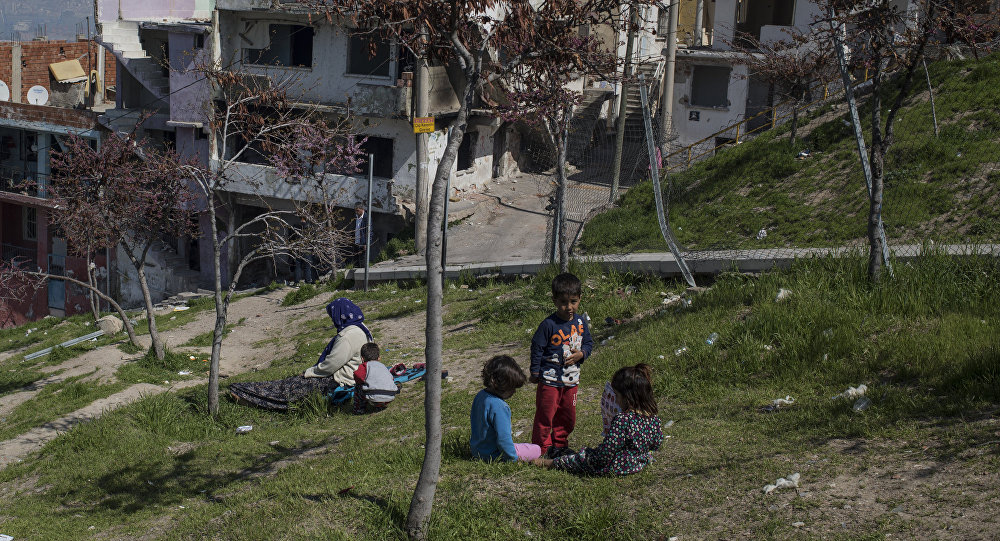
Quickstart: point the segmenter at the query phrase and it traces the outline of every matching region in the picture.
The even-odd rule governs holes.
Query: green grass
[[[642,361],[653,365],[661,420],[677,420],[646,472],[625,478],[581,478],[526,466],[470,461],[468,415],[478,367],[490,350],[507,345],[526,364],[528,334],[551,309],[548,290],[552,269],[535,280],[484,280],[446,289],[446,330],[473,320],[474,327],[445,335],[450,368],[467,367],[471,380],[447,380],[443,395],[444,457],[429,535],[436,539],[580,539],[735,538],[831,537],[841,539],[907,537],[947,525],[959,528],[975,519],[972,537],[989,528],[980,518],[956,517],[970,507],[1000,497],[992,480],[1000,461],[987,444],[997,436],[988,419],[1000,404],[998,264],[995,259],[928,256],[908,264],[897,263],[895,275],[874,286],[865,278],[865,262],[859,259],[799,261],[789,270],[768,272],[756,277],[725,273],[688,308],[660,310],[661,294],[682,290],[673,282],[576,266],[585,283],[582,309],[591,314],[598,339],[616,335],[584,364],[573,446],[599,442],[598,392],[618,367]],[[0,471],[0,500],[2,531],[17,538],[166,538],[399,539],[423,454],[422,382],[408,384],[386,412],[356,417],[313,400],[293,414],[271,413],[222,401],[218,419],[207,417],[204,386],[145,398],[78,427],[47,445],[37,457]],[[326,316],[320,312],[288,334],[297,351],[259,372],[236,375],[226,381],[267,380],[300,372],[330,337]],[[372,291],[350,296],[370,314],[392,314],[423,296],[420,284],[383,284]],[[888,473],[907,461],[953,470],[945,484],[888,486]],[[524,388],[510,399],[517,441],[527,441],[534,408],[533,391]],[[847,519],[840,508],[857,497],[837,493],[828,485],[846,480],[879,498]],[[869,385],[873,406],[862,413],[830,397],[860,382]],[[804,494],[761,495],[760,487],[794,471],[802,471]],[[796,398],[795,406],[766,416],[756,408],[786,394]],[[897,505],[922,509],[909,520],[888,511]],[[630,318],[642,314],[645,318],[609,329],[604,317]],[[794,292],[786,302],[774,302],[780,287]],[[714,347],[703,342],[711,331],[721,335]],[[250,434],[236,435],[235,426],[254,425]],[[803,519],[811,530],[796,530],[790,523]],[[682,356],[672,354],[682,344],[690,349]]]
[[[167,381],[185,380],[204,375],[208,368],[208,363],[203,362],[203,356],[166,350],[164,360],[159,360],[152,351],[147,352],[144,356],[121,365],[116,372],[116,378],[121,382],[130,384],[139,383],[145,383],[162,384]],[[184,375],[178,373],[182,371],[191,373]]]
[[[866,234],[867,197],[851,129],[840,116],[819,125],[793,147],[788,141],[785,125],[670,176],[670,220],[679,242],[690,249],[801,247],[832,247],[863,242]],[[894,244],[920,244],[929,239],[944,242],[995,242],[1000,236],[1000,176],[997,172],[1000,156],[996,144],[1000,131],[1000,53],[978,61],[937,62],[930,67],[942,133],[935,139],[929,101],[914,99],[927,88],[918,83],[899,116],[895,131],[897,139],[887,155],[883,217],[887,238]],[[586,253],[613,253],[643,251],[667,251],[657,223],[651,183],[645,182],[624,193],[616,207],[589,221],[579,242]],[[795,158],[800,149],[811,149],[812,157],[803,161]],[[870,117],[867,109],[861,108],[863,123]],[[768,232],[765,239],[755,238],[762,228]]]
[[[0,441],[6,440],[81,408],[99,399],[104,398],[125,388],[121,383],[109,384],[99,384],[81,381],[85,376],[76,376],[57,383],[50,384],[41,389],[36,396],[14,408],[10,414],[0,422]]]

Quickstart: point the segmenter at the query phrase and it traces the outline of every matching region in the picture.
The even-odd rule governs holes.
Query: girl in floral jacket
[[[613,376],[611,384],[622,412],[615,416],[603,442],[595,448],[585,448],[576,453],[564,455],[554,459],[540,458],[534,461],[536,465],[563,470],[575,473],[597,475],[626,475],[639,472],[649,463],[652,451],[658,450],[663,440],[663,435],[657,407],[651,388],[651,366],[641,363],[633,367],[620,368]]]

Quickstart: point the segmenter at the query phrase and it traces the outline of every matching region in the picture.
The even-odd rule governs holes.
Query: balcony
[[[325,194],[319,191],[314,182],[297,182],[288,180],[279,176],[275,168],[264,165],[236,162],[228,166],[228,175],[231,180],[225,186],[224,191],[246,196],[241,202],[257,201],[263,198],[281,206],[280,201],[286,201],[285,205],[304,202],[328,201],[339,207],[352,208],[354,204],[367,198],[368,182],[367,178],[330,174],[324,175],[323,182]],[[392,192],[392,180],[375,176],[373,186],[373,206],[379,213],[394,213],[398,211]],[[213,167],[219,167],[219,162],[214,162]]]
[[[19,268],[32,271],[37,268],[37,249],[24,247],[6,243],[0,244],[0,259],[9,264],[16,264]]]
[[[0,191],[29,197],[44,198],[44,186],[49,183],[49,175],[36,173],[18,168],[7,166],[0,166]],[[39,196],[39,187],[43,187],[43,193]]]

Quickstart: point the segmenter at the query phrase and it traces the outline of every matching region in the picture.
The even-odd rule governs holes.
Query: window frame
[[[22,216],[22,239],[26,241],[38,241],[37,228],[37,209],[33,207],[22,207],[21,218]]]
[[[300,70],[305,70],[309,71],[313,70],[315,63],[315,41],[316,35],[315,28],[307,24],[298,24],[278,22],[267,22],[267,31],[268,41],[267,46],[262,48],[242,47],[241,50],[242,54],[241,61],[243,65],[257,67]],[[266,51],[271,48],[274,35],[273,26],[285,26],[293,28],[288,32],[289,40],[288,46],[289,52],[289,62],[291,62],[295,55],[293,46],[295,41],[292,37],[297,30],[294,28],[309,28],[312,33],[312,43],[310,46],[309,65],[303,65],[267,63],[254,62],[249,59],[250,51]]]
[[[345,64],[344,76],[348,77],[366,79],[379,82],[389,86],[393,86],[395,82],[393,75],[396,71],[399,60],[398,45],[394,37],[387,40],[388,50],[387,75],[367,73],[358,73],[350,71],[352,69],[351,62],[353,48],[355,47],[355,38],[362,41],[365,39],[355,34],[347,33],[347,56]]]

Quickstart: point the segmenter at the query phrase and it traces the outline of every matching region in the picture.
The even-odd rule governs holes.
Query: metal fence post
[[[647,147],[650,171],[652,179],[658,222],[662,235],[675,259],[682,274],[689,285],[693,287],[696,285],[692,274],[683,258],[669,225],[668,211],[663,202],[659,174],[659,165],[657,161],[655,142],[653,136],[651,117],[649,106],[647,90],[643,75],[639,74],[639,85]]]
[[[374,154],[369,154],[368,191],[368,195],[366,215],[367,219],[365,245],[366,245],[365,254],[365,267],[364,290],[368,292],[369,286],[370,252],[371,244],[371,218],[373,190],[373,170]]]

